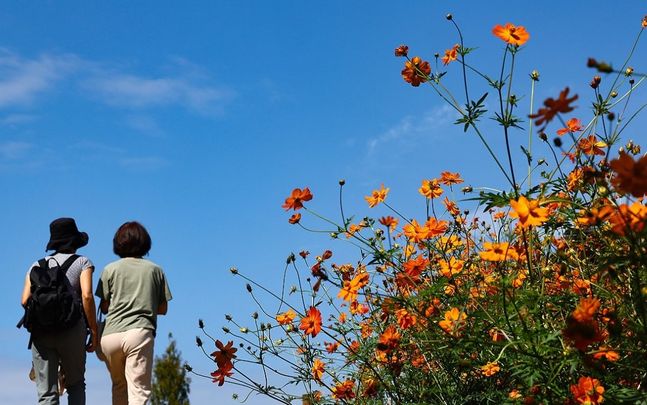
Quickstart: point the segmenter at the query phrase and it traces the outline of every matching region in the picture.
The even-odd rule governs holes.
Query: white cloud
[[[0,78],[0,107],[30,104],[35,100],[36,96],[50,89],[59,81],[79,66],[80,60],[76,56],[63,54],[59,55],[49,55],[45,54],[33,59],[25,59],[6,50],[0,50]]]
[[[19,159],[23,157],[32,149],[33,145],[29,143],[17,141],[9,141],[0,143],[0,160],[14,160]]]
[[[204,83],[196,78],[188,76],[149,77],[123,73],[105,73],[99,74],[84,81],[83,88],[89,91],[101,101],[113,106],[137,109],[167,106],[179,106],[204,115],[221,114],[225,103],[233,97],[233,92],[229,90]]]
[[[126,118],[126,124],[133,129],[139,132],[150,135],[157,136],[163,134],[163,131],[155,119],[149,116],[141,115],[131,115]]]
[[[37,119],[37,116],[28,114],[15,113],[17,114],[10,114],[0,119],[0,124],[11,127],[27,123],[32,122]]]
[[[409,145],[418,143],[421,137],[426,137],[433,136],[435,131],[454,121],[457,116],[456,111],[451,107],[447,105],[442,105],[427,112],[419,118],[415,118],[411,116],[407,116],[403,118],[396,124],[381,134],[368,140],[367,144],[368,148],[368,154],[370,155],[376,152],[378,148],[399,146],[404,144]]]

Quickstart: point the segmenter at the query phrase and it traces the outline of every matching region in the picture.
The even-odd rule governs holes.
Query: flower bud
[[[590,83],[590,87],[594,89],[596,89],[598,88],[601,81],[601,77],[599,76],[594,76],[591,82]]]
[[[530,78],[534,81],[539,81],[540,74],[539,73],[537,70],[533,70],[530,75]]]
[[[610,95],[613,99],[614,98],[618,96],[617,90],[616,92],[615,90],[611,92]]]
[[[611,112],[610,111],[607,115],[607,119],[610,121],[613,121],[615,118],[615,113]]]
[[[258,317],[258,313],[256,312],[255,312],[252,314],[252,318],[255,319],[259,318]]]
[[[336,239],[338,238],[338,233],[334,232],[331,232],[330,235],[331,238]]]
[[[547,137],[546,133],[542,132],[540,132],[539,135],[539,137],[542,141],[547,142]]]
[[[196,336],[196,343],[198,347],[202,347],[203,343],[201,339],[199,339],[201,338]]]
[[[448,13],[445,18],[450,21],[453,19],[453,15],[450,13]]]
[[[204,323],[202,319],[199,319],[198,324],[199,328],[202,329],[204,328]]]
[[[245,334],[249,332],[248,328],[244,327],[242,327],[239,329],[241,333]]]
[[[247,282],[246,287],[247,290],[250,294],[252,291],[252,286],[248,283]]]
[[[193,370],[193,368],[187,363],[184,364],[184,369],[188,372],[192,372]]]
[[[470,186],[466,186],[461,189],[461,191],[464,193],[469,193],[473,191],[473,188]]]
[[[553,139],[553,141],[554,145],[558,148],[561,148],[562,144],[562,139],[557,137]]]
[[[226,333],[230,333],[230,329],[226,327],[222,327],[222,330]]]
[[[232,316],[230,314],[226,314],[225,317],[226,320],[228,321],[232,321]]]
[[[634,71],[635,70],[631,67],[627,67],[625,71],[625,75],[628,76],[632,75]]]
[[[408,54],[408,46],[404,45],[401,45],[395,49],[394,53],[396,57],[406,57]]]
[[[238,269],[235,267],[231,267],[230,270],[231,273],[235,275],[238,274]]]
[[[345,184],[345,180],[344,179],[340,179],[339,181],[339,185],[342,186],[346,185]]]

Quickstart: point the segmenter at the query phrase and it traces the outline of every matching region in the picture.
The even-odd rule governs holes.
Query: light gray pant
[[[58,368],[60,364],[65,376],[69,405],[85,405],[86,401],[85,394],[85,377],[84,379],[86,356],[86,328],[84,320],[80,320],[73,328],[52,334],[33,336],[32,351],[33,366],[35,371],[38,396],[38,404],[59,405],[58,384]]]

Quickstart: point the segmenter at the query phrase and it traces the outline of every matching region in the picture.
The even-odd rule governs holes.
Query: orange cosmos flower
[[[425,224],[425,228],[426,228],[428,233],[427,238],[438,236],[443,234],[447,231],[448,227],[447,221],[440,220],[440,221],[434,218],[430,218]]]
[[[455,217],[455,216],[459,215],[460,211],[456,203],[450,200],[446,197],[443,201],[443,205],[444,204],[446,209],[451,215]]]
[[[570,172],[567,178],[567,190],[569,191],[573,191],[582,183],[584,171],[580,168],[576,168]]]
[[[348,378],[345,382],[338,382],[332,389],[332,395],[334,399],[343,400],[350,400],[355,398],[354,388],[354,382]]]
[[[303,202],[311,200],[313,197],[309,189],[307,187],[302,190],[298,188],[295,188],[282,206],[286,211],[292,209],[297,210],[303,207]]]
[[[325,366],[324,362],[318,359],[314,359],[313,365],[312,368],[312,372],[313,378],[317,381],[321,381],[321,379],[323,375],[325,370],[324,366]]]
[[[509,247],[509,243],[505,242],[501,243],[497,243],[483,242],[483,251],[478,253],[482,259],[488,261],[492,261],[497,262],[507,260],[505,259],[515,260],[519,257],[515,250]]]
[[[301,218],[301,214],[299,213],[295,213],[289,218],[288,222],[291,224],[295,224],[299,223],[299,222]]]
[[[327,352],[331,354],[337,351],[337,350],[339,346],[339,342],[333,342],[329,343],[325,342],[325,348]]]
[[[454,307],[450,310],[445,312],[444,320],[439,321],[438,325],[446,332],[450,334],[458,330],[461,324],[467,317],[465,313]]]
[[[580,139],[578,143],[578,149],[585,154],[590,156],[597,155],[604,156],[605,152],[601,149],[607,147],[606,143],[597,139],[595,135],[591,135],[587,137]]]
[[[278,314],[276,317],[277,322],[281,325],[284,325],[291,324],[297,315],[296,312],[291,309],[281,314]]]
[[[628,230],[638,233],[643,230],[647,222],[647,207],[636,200],[631,206],[624,204],[620,205],[617,211],[609,217],[609,221],[612,227],[612,231],[619,235],[624,236]]]
[[[581,122],[579,119],[575,118],[570,118],[566,123],[566,127],[561,129],[557,130],[557,135],[561,136],[567,133],[573,133],[582,131],[582,127]]]
[[[299,329],[303,330],[306,335],[310,335],[314,338],[321,330],[322,324],[322,320],[320,311],[316,307],[311,306],[307,313],[306,317],[302,318],[301,320]]]
[[[570,385],[570,390],[577,404],[594,405],[601,404],[604,400],[603,395],[605,391],[604,387],[600,383],[597,379],[589,377],[580,377],[577,385]]]
[[[510,217],[515,218],[519,218],[519,223],[523,229],[532,226],[538,226],[548,220],[548,208],[539,208],[539,200],[529,200],[524,196],[520,196],[518,200],[511,200],[510,204],[513,210],[510,214]]]
[[[398,333],[394,325],[390,325],[390,326],[386,328],[382,334],[380,335],[378,347],[379,350],[390,350],[396,348],[399,344],[401,337],[400,333]]]
[[[616,175],[612,178],[612,184],[621,192],[630,194],[637,198],[641,197],[647,193],[647,156],[643,156],[636,161],[625,152],[621,152],[618,158],[611,161],[610,166]]]
[[[418,190],[421,194],[427,198],[431,199],[436,198],[443,194],[443,191],[439,184],[438,179],[433,179],[429,180],[423,180],[422,185]]]
[[[413,279],[418,280],[421,273],[426,269],[429,264],[429,260],[422,256],[419,256],[414,259],[409,260],[403,264],[403,268],[407,275]]]
[[[526,43],[529,38],[529,34],[523,26],[516,26],[510,23],[506,23],[505,26],[499,25],[495,26],[492,31],[494,35],[502,40],[507,43],[513,45],[520,46]]]
[[[451,62],[457,60],[457,52],[459,48],[459,44],[455,44],[451,49],[445,50],[444,55],[441,60],[442,60],[443,65],[447,65]]]
[[[509,398],[514,400],[523,398],[522,397],[522,394],[516,389],[514,389],[510,391],[508,395]]]
[[[403,231],[406,237],[411,241],[415,243],[419,243],[424,240],[428,238],[428,230],[425,226],[421,226],[416,220],[412,220],[410,224],[408,224],[403,227]]]
[[[606,358],[605,359],[610,362],[614,362],[617,361],[620,357],[620,355],[616,352],[605,346],[600,346],[599,350],[595,353],[592,356],[596,359]]]
[[[345,312],[343,312],[339,314],[338,318],[338,322],[341,324],[345,323],[347,319],[347,316]]]
[[[613,214],[613,207],[606,205],[599,208],[594,207],[588,210],[579,210],[579,215],[576,222],[580,225],[587,226],[597,225],[606,220]]]
[[[408,312],[406,309],[402,308],[402,309],[397,310],[395,314],[397,319],[398,324],[401,329],[405,330],[417,324],[417,317]]]
[[[408,46],[404,45],[400,45],[399,47],[395,48],[395,49],[394,53],[396,57],[406,57],[408,54]]]
[[[454,173],[447,171],[445,171],[441,173],[441,177],[440,182],[443,184],[450,186],[454,184],[460,184],[464,182],[459,173]]]
[[[430,62],[424,61],[419,57],[417,56],[405,62],[405,66],[401,73],[403,78],[406,82],[411,84],[412,86],[417,87],[428,80],[431,73]]]
[[[593,318],[597,313],[600,306],[600,301],[596,298],[582,298],[574,311],[572,315],[575,320],[581,323],[587,323],[593,320]]]
[[[391,216],[384,216],[386,217],[382,217],[379,219],[379,223],[394,231],[397,226],[399,220]]]
[[[499,372],[500,371],[500,367],[497,362],[490,362],[480,367],[481,371],[483,375],[489,377]]]
[[[439,261],[440,269],[441,274],[446,277],[450,278],[454,275],[459,274],[462,270],[464,262],[453,257],[451,257],[449,261],[441,260]]]
[[[371,196],[366,196],[365,199],[368,203],[371,208],[384,201],[389,191],[389,188],[385,188],[383,184],[382,184],[380,189],[379,190],[375,190],[373,191]]]
[[[219,387],[223,385],[225,381],[225,377],[231,377],[233,374],[232,370],[234,366],[230,363],[222,367],[219,366],[217,370],[211,373],[212,381],[214,383],[218,383]]]
[[[574,107],[570,106],[572,102],[578,99],[578,94],[568,99],[569,88],[567,87],[561,91],[557,100],[549,98],[544,101],[544,107],[540,108],[537,113],[529,116],[529,118],[536,119],[535,123],[538,127],[545,123],[550,123],[558,113],[567,113],[573,111]]]
[[[351,302],[356,301],[358,294],[359,290],[368,284],[369,278],[368,273],[361,273],[357,275],[351,280],[343,282],[343,286],[339,293],[338,292],[338,297],[346,301]]]

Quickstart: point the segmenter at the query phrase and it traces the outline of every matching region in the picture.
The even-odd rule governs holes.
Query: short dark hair
[[[122,258],[129,257],[143,257],[150,251],[152,242],[149,234],[145,228],[139,223],[135,221],[131,221],[125,223],[119,227],[113,239],[113,250],[115,254]]]

